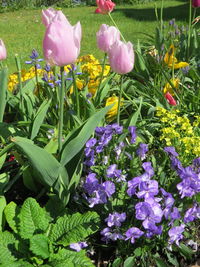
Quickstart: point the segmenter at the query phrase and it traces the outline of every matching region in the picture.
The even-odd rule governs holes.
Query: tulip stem
[[[120,89],[120,91],[118,101],[117,117],[117,123],[120,124],[120,108],[121,104],[122,90],[123,80],[123,76],[121,76]]]
[[[80,117],[80,107],[79,98],[78,89],[76,83],[76,79],[74,71],[74,67],[72,67],[73,69],[72,71],[73,83],[75,98],[76,108],[76,112],[79,119]]]
[[[21,65],[20,60],[18,54],[15,55],[15,60],[17,68],[18,79],[19,83],[19,88],[20,102],[20,106],[23,116],[24,114],[24,105],[23,101],[22,86],[21,71]]]
[[[126,41],[124,37],[118,27],[111,15],[109,12],[108,14],[111,20],[115,26],[119,31],[122,38],[125,43]]]
[[[192,18],[192,1],[190,1],[189,6],[189,15],[188,30],[188,36],[187,51],[187,61],[189,58],[190,45],[191,31],[191,26],[192,20],[191,22]]]
[[[63,121],[64,105],[64,101],[65,85],[64,69],[63,65],[61,68],[60,66],[61,80],[61,87],[58,89],[60,89],[59,98],[60,98],[59,101],[59,121],[58,138],[58,147],[60,153],[62,149],[62,141],[63,125]]]

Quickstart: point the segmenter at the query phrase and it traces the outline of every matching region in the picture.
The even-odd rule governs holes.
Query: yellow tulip
[[[178,62],[177,58],[175,56],[175,48],[173,44],[172,44],[169,49],[169,51],[165,54],[164,59],[165,64],[167,64],[169,68],[180,69],[178,68],[183,68],[188,66],[190,65],[186,62]]]
[[[167,83],[164,88],[163,91],[164,95],[165,94],[169,92],[173,97],[174,93],[172,86],[171,87],[170,83]],[[176,89],[178,89],[180,80],[177,78],[175,79],[170,79],[170,81]]]

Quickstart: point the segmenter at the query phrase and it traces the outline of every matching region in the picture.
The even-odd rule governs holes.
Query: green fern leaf
[[[17,226],[16,221],[17,217],[16,217],[19,212],[19,207],[17,207],[16,203],[12,201],[13,202],[11,202],[5,207],[4,212],[6,220],[12,230],[16,233],[17,233]]]
[[[43,258],[43,259],[47,259],[48,258],[50,254],[49,252],[48,237],[44,235],[40,234],[36,235],[34,235],[30,240],[30,250],[36,255]]]
[[[67,246],[71,243],[75,243],[81,241],[98,230],[98,228],[100,220],[99,215],[95,212],[88,212],[84,214],[76,213],[72,215],[66,215],[62,217],[60,217],[51,229],[49,236],[50,241]]]
[[[15,250],[15,243],[16,239],[15,239],[14,235],[7,231],[0,233],[0,264],[7,263],[9,258],[9,261],[15,261],[16,259],[14,255],[16,251]]]
[[[56,267],[78,267],[76,266],[71,262],[69,261],[71,260],[66,259],[68,260],[54,261],[50,263],[51,265],[49,266]]]
[[[42,209],[36,201],[35,199],[31,198],[27,198],[24,202],[21,208],[19,216],[19,221],[20,236],[25,239],[31,238],[32,237],[34,233],[40,232],[44,232],[47,230],[49,223],[49,219],[44,209]]]
[[[68,260],[73,263],[75,267],[94,267],[94,265],[90,259],[85,255],[85,251],[83,250],[79,252],[72,251],[67,249],[62,249],[56,254],[52,255],[51,259],[54,260],[61,260],[65,261]]]
[[[2,267],[33,267],[33,265],[26,261],[20,260],[18,261],[12,262],[8,262],[8,261],[5,263],[0,266]]]

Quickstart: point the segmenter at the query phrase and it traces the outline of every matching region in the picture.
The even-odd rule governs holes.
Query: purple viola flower
[[[138,190],[139,188],[139,192],[137,193],[136,194],[138,198],[146,198],[144,199],[151,197],[152,197],[158,194],[159,190],[158,189],[158,182],[155,180],[150,180],[146,182],[141,182],[139,185]]]
[[[130,228],[126,231],[125,236],[126,236],[125,240],[129,240],[130,238],[130,241],[132,244],[135,243],[135,239],[137,239],[141,237],[144,233],[144,232],[140,230],[140,229],[136,227],[131,227],[133,228]]]
[[[198,218],[198,209],[196,203],[193,207],[188,209],[185,214],[184,219],[184,223],[188,223],[193,221]]]
[[[124,238],[124,237],[118,230],[114,229],[114,230],[108,227],[106,228],[105,228],[100,232],[102,236],[101,240],[106,242],[107,244],[111,239],[111,241],[115,241],[119,239],[119,240],[123,240]]]
[[[147,230],[146,237],[149,238],[150,238],[155,235],[161,235],[162,233],[162,226],[160,225],[157,226],[155,223],[155,222],[147,220],[145,220],[142,225],[143,225],[143,227]]]
[[[145,175],[147,175],[149,179],[154,176],[154,170],[151,164],[151,162],[144,162],[142,165],[142,166],[145,171]]]
[[[169,238],[170,236],[169,243],[170,245],[174,243],[175,242],[178,247],[179,245],[179,241],[183,239],[184,236],[182,234],[184,231],[185,225],[183,224],[179,225],[181,226],[176,226],[171,228],[168,232]]]
[[[124,142],[120,142],[119,145],[114,148],[114,152],[115,150],[117,160],[118,160],[122,151],[122,149],[125,145]]]
[[[164,150],[164,151],[168,153],[169,156],[172,156],[177,157],[178,155],[178,154],[173,146],[167,146],[169,147],[165,147]]]
[[[110,165],[107,169],[106,172],[107,177],[110,178],[120,177],[121,173],[121,172],[122,171],[117,169],[117,165],[115,164]]]
[[[74,243],[70,244],[70,248],[78,252],[82,250],[84,248],[88,246],[89,245],[85,242],[77,242],[79,243]]]
[[[112,124],[111,126],[114,134],[121,134],[123,131],[123,126],[121,126],[116,123]]]
[[[170,215],[169,215],[171,220],[170,224],[173,224],[174,221],[181,218],[180,212],[179,211],[177,207],[173,207],[173,209],[170,213]]]
[[[102,185],[102,187],[108,198],[112,196],[115,192],[115,184],[113,182],[109,181],[105,181]]]
[[[106,223],[107,221],[107,225],[110,227],[114,226],[119,227],[122,225],[120,224],[126,220],[126,215],[125,211],[124,213],[113,212],[115,213],[109,214],[109,215],[105,220]]]
[[[115,164],[113,164],[109,166],[106,171],[106,174],[108,178],[117,178],[116,181],[118,182],[122,181],[126,181],[126,175],[123,175],[121,170],[119,170],[117,169],[117,165]]]
[[[136,141],[136,136],[137,138],[136,131],[136,127],[134,126],[129,126],[128,129],[131,135],[131,142],[129,143],[134,144]]]
[[[94,191],[98,190],[100,185],[99,186],[99,182],[97,178],[96,179],[96,174],[94,173],[90,173],[86,178],[86,180],[84,186],[83,186],[85,191],[89,194],[91,195],[95,192]]]
[[[127,193],[130,197],[134,195],[136,192],[136,188],[138,187],[142,180],[143,179],[139,176],[140,177],[136,177],[129,181],[128,182],[128,188]]]
[[[148,145],[143,143],[142,142],[139,146],[139,147],[136,152],[136,154],[141,158],[139,159],[144,160],[146,158],[146,154],[148,151]]]
[[[156,202],[154,198],[149,198],[144,201],[146,202],[140,202],[135,205],[136,214],[136,218],[139,220],[143,220],[144,226],[148,221],[156,223],[160,223],[162,219],[163,213],[163,212],[159,203]]]
[[[96,138],[92,138],[87,141],[85,146],[88,148],[94,147],[97,142]]]

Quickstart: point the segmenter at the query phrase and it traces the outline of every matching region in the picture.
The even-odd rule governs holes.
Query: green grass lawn
[[[41,10],[20,10],[18,11],[0,14],[0,38],[3,39],[7,48],[8,56],[6,62],[11,73],[16,70],[14,56],[17,52],[21,57],[23,63],[27,59],[32,50],[34,48],[40,52],[40,56],[43,57],[42,52],[42,42],[45,30],[45,28],[41,22]],[[154,34],[155,27],[157,24],[155,13],[155,2],[159,12],[161,4],[161,1],[157,1],[146,4],[127,6],[125,5],[117,6],[112,15],[122,33],[127,41],[130,41],[136,44],[138,39],[142,42],[147,41],[147,34]],[[74,8],[63,9],[63,11],[73,25],[78,21],[80,21],[82,26],[83,35],[81,49],[81,55],[90,53],[100,59],[103,57],[103,53],[97,49],[96,42],[96,33],[102,23],[112,25],[112,23],[107,15],[94,14],[95,7],[78,7]],[[183,0],[176,0],[172,1],[164,1],[164,20],[167,21],[175,17],[178,24],[186,24],[188,19],[188,4]]]

